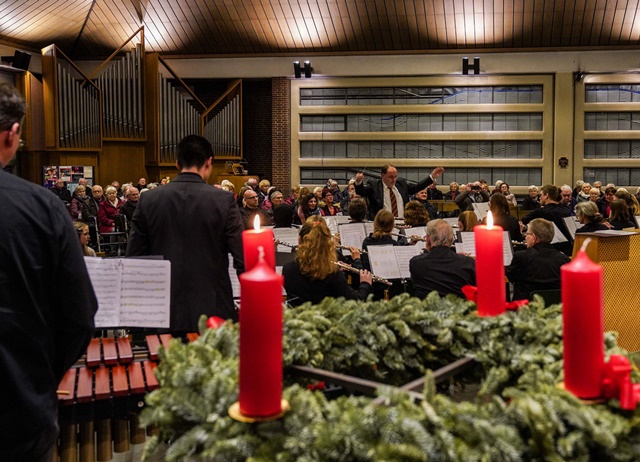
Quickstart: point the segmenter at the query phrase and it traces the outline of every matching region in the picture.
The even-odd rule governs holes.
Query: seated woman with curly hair
[[[284,286],[286,291],[288,303],[293,306],[297,306],[305,302],[319,303],[326,297],[342,297],[353,300],[365,300],[371,292],[372,278],[371,273],[365,270],[361,271],[359,288],[357,292],[349,286],[346,276],[333,262],[337,261],[336,248],[330,231],[322,217],[318,216],[311,216],[305,222],[299,231],[299,243],[295,260],[283,266]],[[353,259],[359,258],[359,253],[352,249]]]

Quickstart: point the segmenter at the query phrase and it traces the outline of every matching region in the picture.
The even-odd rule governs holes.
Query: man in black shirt
[[[97,303],[82,255],[80,244],[68,213],[63,204],[44,188],[1,171],[13,158],[18,148],[26,105],[16,90],[7,84],[0,84],[0,216],[0,339],[0,413],[0,461],[50,461],[58,432],[57,416],[58,402],[56,391],[62,377],[84,351],[92,336]]]
[[[540,202],[541,207],[532,211],[522,218],[522,224],[526,225],[534,219],[539,218],[543,218],[554,223],[558,228],[565,238],[567,242],[560,242],[552,245],[558,250],[569,256],[572,254],[573,244],[573,239],[565,223],[564,218],[571,216],[569,208],[560,203],[561,197],[559,188],[553,185],[544,185],[541,190]]]

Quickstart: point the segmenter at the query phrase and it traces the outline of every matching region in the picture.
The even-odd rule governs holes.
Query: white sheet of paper
[[[100,259],[89,257],[84,257],[87,267],[98,302],[98,310],[94,319],[97,328],[128,327],[168,328],[170,324],[170,262],[162,260],[153,260],[153,264],[149,265],[149,260],[124,259]]]
[[[626,236],[635,235],[639,233],[633,231],[611,230],[599,230],[601,231],[596,231],[592,234],[595,234],[612,237],[617,236]]]
[[[423,252],[424,248],[424,243],[419,242],[415,245],[399,246],[393,246],[396,257],[398,267],[402,278],[410,278],[411,276],[409,267],[409,263],[411,259],[415,256],[419,255]]]
[[[229,260],[229,264],[228,271],[231,282],[233,298],[240,298],[240,284],[238,276],[236,271],[233,265],[233,257],[229,252],[228,256]]]
[[[456,243],[456,253],[465,254],[474,257],[476,256],[475,240],[475,236],[473,232],[459,232],[462,242]],[[510,265],[513,257],[513,253],[509,235],[508,232],[503,231],[503,264],[506,266]]]
[[[340,224],[339,227],[340,239],[341,245],[349,247],[352,246],[361,249],[364,240],[367,235],[365,229],[364,223],[349,223],[347,224]],[[342,250],[343,255],[350,255],[349,251],[345,249]]]
[[[479,222],[483,222],[482,221],[487,215],[489,211],[489,203],[487,202],[483,202],[481,203],[473,203],[472,205],[475,213]]]
[[[554,237],[551,242],[551,244],[561,243],[566,242],[568,242],[567,238],[564,235],[560,230],[556,224],[554,222]]]
[[[374,225],[372,221],[368,221],[364,223],[366,235],[367,236],[368,236],[374,232]]]
[[[332,234],[336,234],[338,231],[338,225],[337,220],[335,216],[325,216],[323,217],[328,227]]]
[[[456,229],[458,227],[458,223],[459,221],[458,217],[446,217],[448,218],[443,218],[443,220],[450,224],[452,227],[452,228]]]
[[[585,224],[580,223],[575,216],[572,216],[568,217],[564,217],[563,219],[573,239],[575,239],[576,230],[581,228]]]
[[[404,229],[405,237],[406,235],[407,240],[411,240],[411,236],[415,236],[424,239],[426,235],[426,226],[418,226],[420,227],[416,227],[408,228]],[[418,244],[416,245],[424,244],[424,242],[418,242]]]
[[[299,228],[273,228],[274,237],[281,242],[285,242],[292,245],[298,245],[298,240]],[[286,253],[291,253],[293,249],[287,246],[279,244],[276,250],[277,252]]]
[[[171,262],[167,260],[154,260],[150,265],[148,260],[124,259],[123,264],[121,291],[121,306],[120,325],[133,327],[170,328],[170,298]]]
[[[377,276],[387,279],[398,279],[402,277],[398,264],[396,254],[394,250],[396,246],[390,245],[375,245],[367,248],[372,273]]]

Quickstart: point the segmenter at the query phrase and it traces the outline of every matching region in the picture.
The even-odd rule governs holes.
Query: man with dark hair
[[[65,184],[64,180],[58,179],[55,184],[55,187],[50,190],[61,200],[67,204],[71,204],[72,197],[70,192]]]
[[[410,195],[427,188],[432,182],[444,172],[444,167],[436,167],[429,176],[415,184],[409,185],[406,180],[398,177],[397,169],[393,165],[387,164],[381,168],[381,178],[364,182],[364,174],[361,172],[356,174],[355,181],[356,193],[369,200],[369,217],[373,220],[378,212],[382,209],[388,210],[396,217],[402,218],[403,214],[404,206],[409,200]]]
[[[441,297],[451,293],[463,298],[462,287],[466,285],[476,285],[475,268],[475,261],[470,257],[450,251],[454,238],[453,230],[450,224],[440,218],[428,222],[426,230],[426,249],[428,253],[415,256],[411,259],[409,264],[411,279],[414,285],[416,297],[425,298],[431,291],[437,291]]]
[[[564,217],[569,217],[571,214],[568,208],[560,203],[561,197],[560,189],[556,186],[548,184],[543,186],[541,190],[540,201],[541,207],[532,211],[522,218],[522,224],[526,225],[533,220],[537,218],[543,218],[555,224],[567,240],[567,242],[552,244],[556,249],[562,252],[566,255],[571,255],[573,247],[573,239],[564,221]]]
[[[17,91],[7,84],[0,84],[0,216],[0,352],[0,407],[2,415],[0,422],[0,461],[50,461],[58,433],[58,401],[56,391],[61,378],[85,350],[93,333],[97,303],[83,258],[81,249],[69,215],[62,202],[45,189],[1,170],[11,162],[18,148],[25,111],[25,103]]]
[[[178,334],[197,331],[198,321],[202,314],[237,320],[228,268],[228,253],[232,254],[236,271],[240,274],[244,269],[241,232],[243,228],[238,207],[232,193],[214,187],[206,183],[212,172],[213,151],[210,143],[202,136],[190,135],[179,142],[176,166],[181,174],[163,187],[150,190],[141,195],[132,220],[131,234],[127,248],[127,256],[146,255],[161,255],[171,262],[171,308],[170,321],[171,331]]]
[[[552,222],[538,217],[530,222],[528,230],[525,234],[526,250],[515,252],[511,264],[505,268],[505,273],[510,282],[514,284],[513,300],[529,299],[531,292],[541,290],[560,289],[560,267],[570,261],[569,257],[554,248],[550,243],[553,239],[555,230]]]

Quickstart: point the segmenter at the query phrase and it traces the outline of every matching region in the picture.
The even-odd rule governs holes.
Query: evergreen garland
[[[423,301],[403,294],[387,302],[360,302],[329,298],[317,305],[306,304],[284,312],[284,366],[296,364],[332,370],[397,385],[426,374],[424,401],[416,404],[405,394],[390,386],[381,391],[386,405],[372,405],[370,397],[343,397],[329,401],[322,393],[310,391],[294,383],[286,388],[283,396],[291,403],[291,411],[275,422],[252,424],[239,423],[229,417],[227,410],[238,398],[238,326],[230,323],[211,331],[201,321],[201,338],[188,345],[174,339],[169,350],[160,350],[161,361],[155,372],[161,387],[149,395],[141,419],[143,425],[155,425],[160,431],[146,446],[145,455],[152,454],[160,442],[169,442],[166,460],[249,461],[489,461],[640,460],[640,414],[621,411],[615,401],[595,406],[584,405],[571,394],[556,388],[562,377],[562,309],[557,305],[545,308],[541,298],[517,311],[491,318],[478,318],[474,304],[451,296],[442,299],[434,292]],[[473,372],[481,378],[480,394],[475,401],[458,403],[436,390],[430,371],[464,356],[474,357],[480,366]],[[605,335],[606,354],[621,353],[612,334]]]

